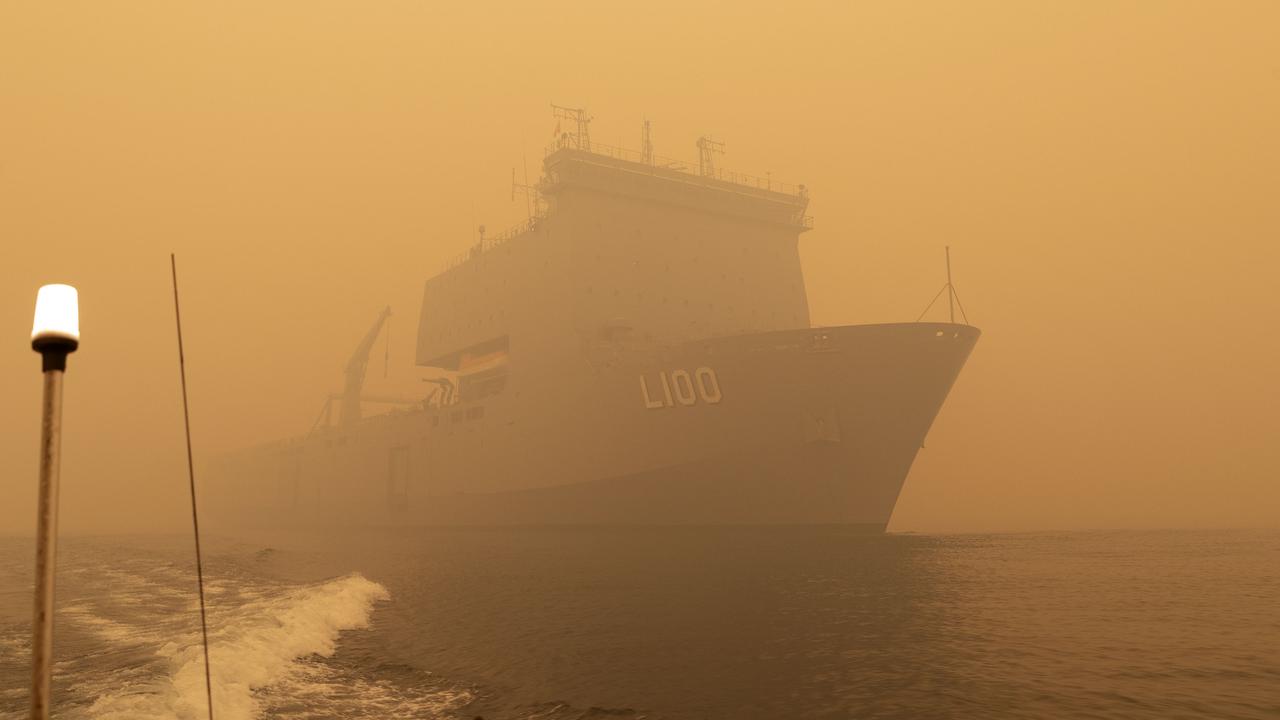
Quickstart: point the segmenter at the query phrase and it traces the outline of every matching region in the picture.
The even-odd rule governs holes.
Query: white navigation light
[[[41,287],[38,292],[31,338],[33,345],[47,343],[69,343],[73,346],[78,345],[80,337],[78,307],[78,293],[75,287],[64,284],[49,284]]]

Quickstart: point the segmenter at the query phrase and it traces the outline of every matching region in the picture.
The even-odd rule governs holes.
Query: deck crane
[[[358,422],[361,416],[361,393],[370,352],[382,328],[391,314],[389,306],[383,309],[360,343],[356,347],[346,365],[344,390],[341,400],[339,422],[342,427],[349,427]]]

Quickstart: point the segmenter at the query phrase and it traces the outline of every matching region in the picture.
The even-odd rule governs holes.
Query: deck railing
[[[453,269],[469,260],[497,247],[522,234],[534,230],[543,219],[542,215],[536,215],[523,222],[508,228],[492,236],[481,236],[480,240],[475,243],[467,250],[452,257],[447,261],[445,270]]]
[[[696,177],[705,177],[725,182],[807,199],[807,188],[803,185],[784,183],[773,180],[771,176],[762,177],[716,167],[709,170],[703,168],[699,168],[699,164],[655,155],[648,162],[639,151],[594,142],[587,148],[579,147],[572,135],[555,141],[544,149],[544,157],[564,149],[573,149],[619,160],[641,164],[682,173]]]

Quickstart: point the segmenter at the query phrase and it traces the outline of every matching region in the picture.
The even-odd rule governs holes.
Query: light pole
[[[67,355],[77,349],[79,340],[78,292],[69,285],[53,284],[42,286],[38,292],[32,334],[32,348],[41,354],[44,379],[36,552],[36,568],[32,654],[33,676],[31,703],[31,719],[42,720],[49,718],[53,630],[54,591],[60,459],[61,414],[63,383]]]

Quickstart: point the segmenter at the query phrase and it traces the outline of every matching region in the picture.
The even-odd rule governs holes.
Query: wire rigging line
[[[915,322],[920,322],[921,320],[928,312],[942,295],[947,290],[949,286],[944,286],[934,297],[931,301],[917,318]]]
[[[961,311],[963,320],[964,320],[965,324],[969,324],[968,318],[963,306],[961,302],[957,291],[952,286],[951,290],[957,305]]]
[[[206,611],[196,495],[185,369],[185,358],[182,335],[176,267],[176,256],[171,252],[171,265],[174,294],[174,299],[183,405],[192,517],[195,543],[196,567],[198,586],[206,688],[207,707],[209,720],[214,718],[212,698]]]

